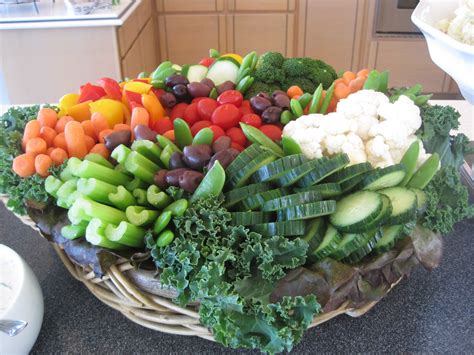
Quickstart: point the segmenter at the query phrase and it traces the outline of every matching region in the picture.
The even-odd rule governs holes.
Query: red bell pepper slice
[[[80,96],[78,100],[78,103],[80,103],[91,100],[92,101],[96,101],[106,95],[105,91],[102,87],[90,84],[91,83],[86,83],[85,85],[81,86],[80,92]]]
[[[204,58],[199,61],[199,64],[204,66],[209,67],[215,62],[215,58],[207,57]]]
[[[135,103],[140,105],[140,107],[144,107],[142,105],[142,101],[141,94],[134,92],[125,90],[125,95],[131,108],[132,103]]]
[[[99,84],[104,90],[109,98],[120,101],[122,97],[122,93],[121,88],[117,81],[114,81],[116,80],[109,78],[105,77],[98,80]]]

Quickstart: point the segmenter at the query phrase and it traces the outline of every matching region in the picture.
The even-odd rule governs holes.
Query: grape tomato
[[[241,117],[239,109],[235,106],[231,104],[224,104],[215,109],[212,115],[211,119],[212,123],[219,126],[225,130],[231,128],[235,126],[239,123],[240,117]]]
[[[195,136],[201,129],[212,126],[211,125],[211,122],[209,121],[199,121],[192,125],[191,130],[192,135]]]
[[[186,109],[188,106],[188,104],[184,103],[180,103],[176,105],[175,105],[171,111],[170,116],[170,118],[172,121],[177,118],[182,118]]]
[[[227,104],[231,104],[235,106],[236,107],[240,107],[243,101],[243,97],[241,93],[239,91],[235,90],[227,90],[222,93],[218,96],[217,101],[220,105]]]
[[[183,119],[191,126],[195,123],[199,121],[200,121],[200,117],[198,113],[197,104],[193,103],[186,107],[186,108],[184,112]]]
[[[197,103],[197,107],[200,118],[203,120],[211,121],[212,115],[218,106],[218,102],[211,98],[203,98]]]
[[[239,120],[242,122],[251,126],[258,128],[260,128],[262,124],[262,121],[259,115],[251,113],[250,114],[246,114]]]
[[[261,132],[265,134],[267,136],[274,141],[278,141],[281,140],[282,133],[282,129],[276,125],[268,124],[267,125],[263,125],[259,128]]]
[[[226,135],[231,138],[232,142],[234,142],[242,146],[245,146],[246,142],[246,137],[243,132],[241,128],[236,127],[232,127],[226,131]]]

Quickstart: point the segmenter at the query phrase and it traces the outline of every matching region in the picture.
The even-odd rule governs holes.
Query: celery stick
[[[128,191],[132,191],[138,188],[144,189],[149,185],[138,178],[136,176],[130,183],[125,186]]]
[[[85,179],[87,178],[81,178],[77,183],[77,190],[89,198],[95,201],[102,203],[108,204],[111,202],[108,197],[110,193],[114,193],[118,190],[116,186],[94,178]]]
[[[90,243],[94,245],[110,249],[122,249],[126,247],[118,243],[112,241],[105,237],[105,231],[107,224],[98,218],[93,218],[89,223],[86,229],[86,240]]]
[[[172,147],[168,145],[164,148],[160,155],[160,159],[166,168],[169,168],[169,164],[171,157],[171,155],[175,152]]]
[[[63,184],[63,182],[52,175],[50,175],[45,179],[44,183],[45,189],[47,193],[55,198],[57,198],[57,192],[59,189]]]
[[[79,177],[86,178],[95,178],[114,185],[125,185],[133,179],[125,174],[124,174],[90,161],[84,160],[80,164],[73,172],[74,175]]]
[[[153,223],[158,216],[158,211],[145,209],[143,206],[129,206],[126,210],[126,216],[129,222],[137,226],[145,226]]]
[[[83,158],[86,160],[91,161],[93,162],[109,168],[114,168],[114,165],[109,161],[99,154],[95,153],[89,153]]]
[[[161,148],[164,149],[165,149],[168,145],[173,152],[179,151],[177,152],[181,152],[177,145],[176,145],[169,139],[162,135],[157,135],[157,141]]]
[[[138,205],[147,206],[149,205],[147,199],[147,194],[146,190],[138,188],[132,191],[133,195],[133,196],[136,200]]]
[[[149,184],[153,184],[154,181],[153,178],[155,174],[159,169],[159,167],[153,163],[136,152],[131,152],[127,158],[125,162],[125,166],[127,170],[135,176],[148,183]],[[142,158],[147,160],[154,165],[156,168],[149,167],[142,164],[141,159],[137,159],[138,156],[142,157]]]
[[[113,158],[120,164],[124,164],[128,156],[131,151],[131,149],[123,144],[122,144],[118,146],[112,151],[111,156]]]
[[[118,186],[115,192],[112,192],[108,194],[108,199],[113,205],[121,210],[125,210],[128,206],[135,205],[137,204],[137,202],[133,196],[126,188],[122,186]]]
[[[66,201],[62,199],[57,199],[56,201],[56,205],[61,208],[68,209],[72,206],[68,205],[67,201]]]
[[[132,151],[127,158],[127,160],[132,159],[136,161],[136,163],[150,170],[155,172],[160,169],[160,167],[152,161],[141,154],[135,151]]]
[[[74,178],[73,172],[81,162],[81,160],[77,158],[73,157],[68,159],[65,168],[61,171],[60,175],[60,179],[65,182],[73,178]]]
[[[157,164],[161,164],[160,155],[162,150],[158,147],[158,145],[148,140],[135,140],[132,145],[131,148],[132,150],[136,151],[155,163]]]
[[[120,164],[119,164],[114,167],[114,169],[115,171],[123,173],[133,178],[133,177],[126,169],[124,165]]]
[[[88,222],[84,221],[83,221],[79,224],[73,224],[62,227],[61,231],[61,235],[66,238],[71,240],[86,236],[85,235],[86,229],[88,225]]]
[[[67,200],[68,196],[77,190],[77,185],[78,179],[74,178],[69,180],[62,184],[60,188],[57,190],[56,195],[57,193],[57,198],[63,200]]]
[[[65,199],[67,205],[69,209],[77,199],[86,197],[80,192],[81,191],[75,190]]]
[[[160,190],[158,186],[154,185],[150,185],[146,192],[146,198],[149,204],[153,206],[158,209],[162,209],[169,205],[172,201],[172,198],[169,196],[164,192]]]
[[[125,245],[132,247],[142,248],[144,245],[144,240],[145,230],[142,228],[134,225],[125,221],[123,221],[116,227],[111,224],[108,225],[105,230],[105,235],[109,240]]]
[[[92,218],[96,217],[107,223],[118,224],[123,220],[127,220],[126,214],[122,211],[112,207],[96,202],[83,197],[76,200],[72,206],[70,212],[71,212],[71,217],[68,212],[69,220],[74,224],[76,224],[77,219],[86,220],[90,221]],[[72,213],[71,210],[75,210]]]

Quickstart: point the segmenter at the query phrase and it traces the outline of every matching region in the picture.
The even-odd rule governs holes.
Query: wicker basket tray
[[[176,295],[173,291],[166,288],[162,288],[159,280],[155,279],[152,271],[138,270],[126,260],[120,260],[107,270],[104,277],[98,278],[91,269],[80,266],[73,262],[64,251],[56,244],[52,244],[61,260],[73,277],[84,284],[94,296],[107,305],[119,311],[130,320],[145,327],[166,333],[190,336],[196,336],[214,341],[212,333],[205,327],[200,324],[197,304],[191,305],[184,308],[177,305],[170,300]],[[350,307],[348,302],[343,303],[340,307],[333,311],[321,314],[315,317],[310,327],[314,327],[342,314],[346,314],[352,317],[358,317],[369,311],[378,302],[372,301],[357,308]],[[23,223],[40,232],[33,220],[27,216],[15,215]],[[9,198],[4,194],[0,198],[5,205]],[[403,277],[392,284],[387,293],[401,281]]]

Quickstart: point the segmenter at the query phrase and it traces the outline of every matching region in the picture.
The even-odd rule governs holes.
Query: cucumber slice
[[[302,178],[311,171],[319,167],[321,163],[328,160],[327,158],[322,158],[320,159],[316,159],[308,161],[288,171],[283,175],[274,181],[278,185],[284,187],[290,186],[296,183],[300,179]]]
[[[440,166],[440,159],[438,153],[433,153],[419,168],[414,174],[406,186],[412,188],[424,189],[428,183],[429,183],[436,173]]]
[[[245,212],[231,212],[232,222],[233,225],[249,226],[269,222],[271,221],[271,213],[257,212],[247,211]]]
[[[310,186],[303,188],[294,188],[295,191],[299,192],[316,191],[320,192],[323,199],[328,198],[334,197],[338,196],[342,194],[342,190],[339,184],[335,183],[324,183],[326,184],[321,184]]]
[[[333,253],[337,248],[339,243],[343,240],[337,229],[335,229],[332,225],[328,225],[328,227],[321,243],[312,253],[308,255],[308,262],[315,262],[319,260],[323,259]]]
[[[385,188],[396,186],[403,180],[406,175],[405,168],[403,164],[396,164],[381,169],[377,169],[370,172],[365,175],[362,181],[361,186],[362,189],[376,191]]]
[[[323,218],[316,218],[309,221],[306,227],[305,235],[302,239],[308,243],[308,252],[314,251],[318,247],[322,240],[326,231],[326,224]]]
[[[270,163],[276,159],[275,155],[269,151],[265,151],[251,161],[237,173],[230,177],[227,183],[227,186],[233,189],[243,186],[254,172],[263,166]]]
[[[330,182],[341,183],[362,174],[372,170],[371,164],[367,162],[363,162],[365,163],[361,163],[348,166],[341,170],[331,175],[327,180]]]
[[[265,182],[275,180],[285,174],[290,170],[308,161],[308,160],[304,155],[300,154],[288,156],[276,160],[268,165],[264,166],[255,172],[255,173],[252,177],[252,181],[257,182]]]
[[[256,158],[265,151],[262,147],[256,144],[252,144],[239,154],[226,169],[226,176],[230,178],[232,176],[238,173],[249,164],[252,160]]]
[[[338,244],[337,248],[330,256],[336,260],[340,260],[348,256],[355,251],[360,248],[364,246],[365,240],[365,236],[362,234],[349,233],[351,234],[342,234],[342,241]]]
[[[300,205],[302,204],[306,204],[314,202],[321,200],[322,197],[320,193],[316,191],[311,191],[307,192],[302,192],[281,197],[267,201],[262,205],[261,210],[264,211],[275,211],[283,209],[287,207]]]
[[[385,252],[393,248],[395,244],[397,239],[403,234],[404,230],[404,225],[394,225],[392,226],[386,226],[382,228],[380,232],[382,236],[378,241],[374,248],[375,253],[380,253]]]
[[[278,198],[286,195],[291,191],[286,188],[276,188],[278,189],[269,190],[264,192],[258,193],[252,196],[250,196],[242,200],[240,204],[240,208],[244,210],[252,210],[259,209],[266,201]]]
[[[277,211],[277,220],[281,221],[292,220],[301,220],[308,219],[330,214],[336,212],[336,201],[332,200],[325,200],[327,201],[322,201],[304,204],[297,206],[291,206]]]
[[[187,78],[190,83],[195,82],[199,82],[206,77],[206,76],[208,72],[208,68],[205,66],[197,64],[198,65],[193,65],[183,66],[182,75],[183,75]]]
[[[253,225],[248,228],[264,236],[270,237],[275,235],[286,236],[301,236],[305,234],[305,221],[286,221],[282,222],[275,222],[259,224]]]
[[[392,187],[378,191],[386,196],[390,199],[393,208],[392,213],[390,217],[386,222],[386,224],[391,225],[401,224],[406,223],[412,220],[416,217],[416,213],[417,201],[416,194],[412,191],[402,187]]]
[[[365,173],[358,175],[340,183],[341,189],[343,193],[347,193],[351,191],[355,188],[358,187],[368,173]]]
[[[351,232],[360,228],[376,219],[380,212],[383,206],[382,196],[378,193],[370,191],[359,191],[343,198],[337,202],[336,212],[330,216],[331,223],[338,229],[345,232]]]
[[[321,161],[320,165],[314,168],[298,181],[297,185],[300,187],[306,187],[311,186],[342,169],[350,162],[349,157],[345,154],[339,154],[330,159]]]
[[[376,229],[364,234],[364,238],[363,245],[359,248],[346,257],[342,259],[342,261],[350,264],[357,263],[372,251],[380,238],[381,238],[381,233]]]
[[[207,78],[212,80],[216,86],[217,86],[227,81],[232,81],[230,82],[236,83],[238,75],[239,67],[235,61],[227,59],[217,60],[209,69],[206,75]]]
[[[386,196],[381,194],[382,200],[382,208],[379,214],[372,222],[362,225],[358,228],[352,228],[352,232],[356,233],[363,232],[367,232],[373,229],[381,226],[386,223],[386,222],[390,217],[392,213],[393,208],[390,199]]]
[[[257,193],[263,192],[268,190],[271,188],[269,184],[265,183],[256,183],[258,184],[253,184],[241,187],[230,191],[224,194],[225,201],[224,207],[228,208],[233,206],[244,199]]]
[[[422,190],[412,188],[414,189],[409,189],[414,192],[417,198],[417,213],[419,216],[423,214],[425,212],[426,208],[426,195]]]

